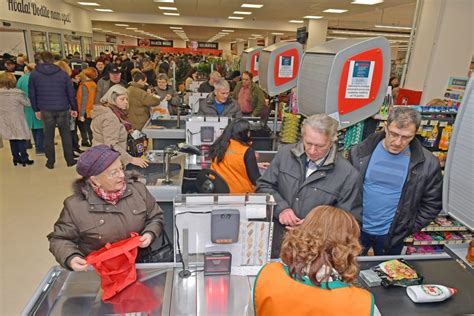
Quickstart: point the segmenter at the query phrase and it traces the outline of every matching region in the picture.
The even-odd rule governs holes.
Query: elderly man
[[[430,223],[442,209],[442,176],[438,160],[415,138],[421,119],[420,113],[410,108],[398,107],[390,114],[386,123],[384,131],[369,136],[366,140],[351,150],[350,159],[354,167],[358,169],[364,179],[363,188],[363,211],[361,240],[364,255],[372,247],[376,255],[398,255],[402,252],[404,238],[410,234],[418,231]]]
[[[224,79],[218,79],[215,84],[214,83],[215,88],[214,92],[210,93],[206,99],[202,99],[199,104],[199,108],[198,115],[211,116],[221,116],[234,118],[238,118],[243,117],[240,108],[237,102],[230,97],[230,90],[229,83]]]
[[[198,88],[198,92],[205,93],[209,93],[213,92],[215,88],[215,84],[221,77],[220,73],[216,71],[213,71],[210,75],[209,80],[205,82],[202,83]]]
[[[282,238],[285,229],[292,229],[302,223],[306,215],[315,207],[321,205],[331,205],[352,213],[359,221],[361,217],[361,192],[362,180],[358,171],[348,162],[337,154],[337,132],[338,122],[325,114],[318,114],[310,117],[304,121],[302,128],[302,141],[298,144],[285,146],[277,153],[269,167],[257,182],[257,193],[269,193],[274,196],[276,203],[274,210],[274,231],[272,249],[272,257],[278,257]]]

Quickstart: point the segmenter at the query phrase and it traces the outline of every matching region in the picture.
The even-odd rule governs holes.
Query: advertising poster
[[[293,76],[294,62],[294,57],[292,56],[280,56],[279,65],[278,76],[281,78],[292,78]]]
[[[350,99],[367,99],[369,98],[372,81],[373,74],[374,70],[375,62],[371,61],[351,61],[350,64],[347,83],[346,89],[345,98]]]

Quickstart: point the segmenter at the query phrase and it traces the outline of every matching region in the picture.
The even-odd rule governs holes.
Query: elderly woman
[[[24,111],[24,107],[31,107],[30,103],[28,99],[21,90],[16,88],[16,79],[13,73],[9,72],[0,73],[0,134],[3,138],[9,140],[14,165],[20,164],[24,166],[33,164],[35,162],[29,159],[27,151],[27,140],[31,139],[31,133],[27,124]]]
[[[132,157],[127,151],[127,139],[128,135],[132,130],[132,125],[129,123],[126,111],[128,108],[128,100],[127,89],[118,84],[110,88],[107,92],[101,99],[101,104],[95,105],[92,114],[92,118],[91,129],[93,133],[93,145],[104,144],[110,146],[121,153],[120,159],[124,165],[131,164],[144,168],[148,166],[147,160],[137,157]]]
[[[103,247],[107,243],[112,243],[128,238],[133,231],[142,234],[140,248],[146,248],[162,233],[163,225],[163,212],[145,186],[134,178],[125,175],[120,158],[120,153],[105,145],[93,146],[79,157],[76,170],[83,177],[74,183],[74,194],[66,199],[60,216],[54,226],[54,231],[48,235],[50,250],[59,264],[66,268],[76,271],[82,271],[88,268],[85,259],[88,254]]]
[[[360,228],[355,218],[349,212],[330,206],[319,206],[312,210],[307,216],[302,224],[288,231],[284,238],[280,255],[283,262],[272,262],[263,267],[255,280],[254,295],[255,311],[257,316],[272,315],[272,316],[287,315],[290,309],[292,315],[372,315],[374,310],[374,299],[370,292],[350,284],[357,278],[358,272],[357,257],[361,250],[361,246],[359,242]]]

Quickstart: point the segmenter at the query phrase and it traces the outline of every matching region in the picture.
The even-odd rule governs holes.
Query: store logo
[[[19,1],[15,0],[8,0],[8,10],[10,11],[33,15],[51,19],[61,21],[65,24],[67,23],[71,23],[71,13],[62,13],[57,11],[51,10],[45,5],[40,5],[32,1],[27,1],[23,0]]]

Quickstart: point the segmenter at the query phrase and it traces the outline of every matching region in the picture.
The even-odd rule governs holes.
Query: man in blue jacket
[[[54,139],[55,137],[55,127],[58,126],[63,148],[64,157],[68,166],[72,166],[77,163],[73,156],[72,141],[70,131],[70,117],[77,117],[77,106],[73,84],[67,73],[55,64],[53,55],[49,52],[41,52],[37,57],[37,66],[30,76],[29,85],[29,96],[31,104],[37,118],[43,120],[44,124],[44,147],[47,160],[46,167],[50,169],[54,169],[55,157]]]

